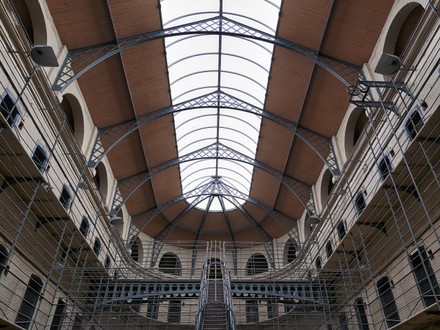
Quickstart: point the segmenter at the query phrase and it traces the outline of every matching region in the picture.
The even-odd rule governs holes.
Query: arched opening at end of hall
[[[182,273],[182,268],[181,263],[179,257],[175,254],[171,252],[166,252],[161,258],[159,264],[159,271],[169,274],[180,276]]]
[[[286,243],[284,249],[284,263],[287,264],[297,259],[297,244],[295,240],[291,239],[289,239]]]
[[[346,128],[345,137],[345,150],[346,158],[350,159],[357,146],[363,135],[365,129],[368,123],[369,118],[368,117],[365,108],[361,107],[356,107],[350,113]]]
[[[259,253],[254,253],[248,260],[246,266],[246,272],[245,272],[247,276],[252,276],[256,275],[261,274],[268,271],[268,264],[267,260],[263,254]]]

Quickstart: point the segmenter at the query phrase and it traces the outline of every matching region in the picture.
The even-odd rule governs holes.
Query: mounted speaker
[[[395,55],[391,54],[383,53],[381,57],[378,62],[374,72],[377,73],[384,75],[391,75],[398,71],[400,69],[401,65],[401,61],[399,57]]]
[[[31,51],[30,55],[33,61],[39,65],[45,67],[58,67],[59,64],[55,55],[52,47],[44,45],[40,46],[34,46]]]

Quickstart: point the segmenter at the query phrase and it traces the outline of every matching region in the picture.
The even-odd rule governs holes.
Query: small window
[[[170,300],[169,303],[168,315],[167,320],[170,323],[180,323],[181,317],[181,301],[179,300]]]
[[[46,168],[48,161],[48,156],[44,147],[40,145],[37,145],[33,153],[32,158],[32,159],[40,172],[43,173],[46,169]]]
[[[4,245],[0,244],[0,275],[1,277],[6,269],[8,262],[8,251]]]
[[[41,279],[36,275],[32,274],[23,297],[17,316],[14,323],[27,330],[30,325],[43,287],[43,283]]]
[[[322,268],[322,264],[321,257],[318,256],[315,261],[315,266],[317,271],[320,271]]]
[[[6,92],[3,97],[0,104],[0,110],[2,114],[5,118],[7,122],[10,126],[12,128],[16,126],[20,120],[21,117],[18,105],[14,99],[10,96],[8,92]]]
[[[79,231],[80,229],[81,234],[86,238],[88,234],[89,230],[89,222],[87,217],[83,216],[80,226]]]
[[[64,298],[59,298],[52,321],[51,325],[50,330],[57,330],[62,329],[62,326],[65,314],[66,307],[66,303]]]
[[[378,281],[377,286],[379,297],[382,307],[387,325],[389,328],[400,323],[400,318],[398,312],[397,305],[396,305],[394,296],[392,291],[391,284],[388,277],[385,276]]]
[[[99,256],[101,248],[101,243],[99,238],[97,238],[99,237],[95,238],[95,240],[93,248],[94,253],[98,256]]]
[[[61,204],[62,204],[66,211],[70,209],[72,201],[72,195],[70,189],[65,185],[63,185],[63,190],[62,188],[61,194],[59,200]]]
[[[387,176],[391,173],[392,169],[392,165],[390,160],[388,156],[386,155],[385,155],[379,160],[378,165],[378,167],[380,175],[382,180],[385,180]]]
[[[369,328],[367,316],[364,303],[362,298],[358,298],[355,302],[356,312],[356,316],[359,327],[359,330],[369,330]]]
[[[417,107],[413,112],[411,112],[406,122],[405,123],[405,129],[411,141],[412,140],[413,140],[421,129],[423,125],[423,120],[420,112]]]
[[[104,267],[107,269],[110,268],[111,264],[111,260],[109,256],[107,255],[104,263]]]
[[[259,321],[258,302],[257,300],[246,300],[246,322],[249,323],[253,322],[257,322]]]
[[[415,252],[410,255],[410,262],[412,269],[420,295],[421,295],[424,306],[427,307],[437,302],[440,298],[440,289],[436,278],[435,273],[432,267],[427,254],[424,247],[420,245]]]
[[[337,233],[339,240],[341,240],[345,237],[346,233],[346,228],[344,220],[340,219],[342,220],[339,220],[336,226]]]
[[[359,192],[355,199],[355,203],[356,211],[357,215],[360,215],[362,213],[366,206],[366,204],[363,192]]]
[[[330,258],[331,254],[332,256],[333,250],[331,241],[328,241],[326,244],[325,248],[326,252],[326,253],[327,258]]]

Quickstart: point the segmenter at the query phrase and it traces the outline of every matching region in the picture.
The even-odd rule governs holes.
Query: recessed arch
[[[362,107],[354,107],[349,114],[348,120],[345,127],[343,139],[344,143],[345,155],[347,159],[349,159],[361,137],[367,124],[369,119],[366,113],[366,109]]]
[[[326,204],[332,192],[334,186],[333,177],[333,176],[329,169],[326,169],[323,174],[319,183],[318,188],[318,194],[321,206],[323,209]]]
[[[182,267],[181,262],[179,258],[176,254],[171,252],[166,252],[168,253],[163,254],[159,262],[159,271],[169,274],[180,276],[182,273]]]
[[[84,118],[82,110],[80,103],[76,97],[73,94],[68,93],[64,94],[60,105],[62,109],[66,115],[66,119],[68,124],[71,129],[74,136],[79,146],[81,147],[84,140]]]
[[[107,201],[108,188],[109,184],[108,179],[108,173],[106,167],[101,161],[96,168],[95,171],[94,180],[105,202],[106,199]]]
[[[41,7],[39,1],[29,0],[10,0],[18,17],[28,37],[29,43],[36,45],[47,45],[47,33],[45,20],[43,12]]]
[[[384,53],[388,53],[393,54],[397,56],[401,56],[403,51],[415,28],[419,20],[422,16],[424,12],[424,8],[417,2],[410,2],[401,8],[394,18],[387,32],[383,49]],[[405,63],[406,65],[409,63]]]
[[[143,259],[143,245],[141,240],[139,237],[135,237],[137,238],[132,242],[131,246],[131,250],[130,255],[132,259],[136,262],[141,263]]]
[[[284,254],[283,252],[284,259],[284,263],[287,264],[293,261],[297,258],[298,246],[296,241],[290,238],[286,243],[284,247]]]
[[[254,253],[248,260],[246,265],[245,272],[247,276],[252,276],[256,275],[261,274],[268,271],[269,268],[268,263],[266,258],[263,254],[259,253]]]

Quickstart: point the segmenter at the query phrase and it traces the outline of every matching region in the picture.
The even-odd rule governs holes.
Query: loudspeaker
[[[374,72],[377,73],[385,75],[391,75],[398,71],[399,70],[401,66],[401,62],[399,57],[395,55],[391,54],[383,53],[381,57],[378,62]]]
[[[50,46],[43,45],[41,46],[34,46],[31,51],[30,55],[33,61],[39,65],[41,66],[48,67],[58,67],[58,62],[53,50]]]

